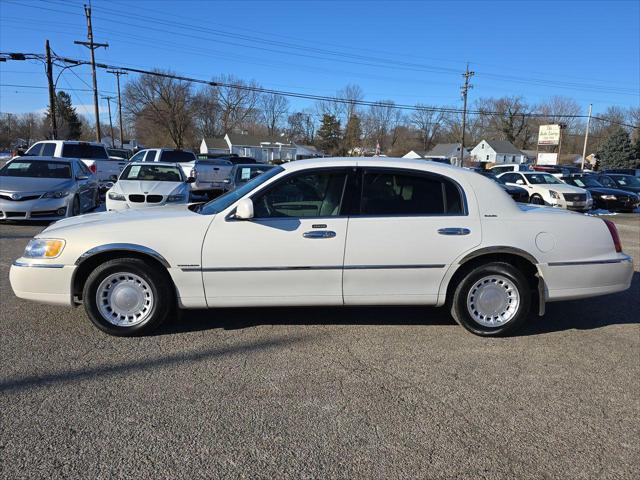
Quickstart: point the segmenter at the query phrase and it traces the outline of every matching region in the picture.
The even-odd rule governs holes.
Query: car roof
[[[148,165],[157,166],[171,166],[173,167],[180,168],[179,164],[176,162],[156,162],[137,161],[133,162],[129,162],[127,166],[129,165],[144,166],[150,166]]]
[[[25,160],[48,161],[52,161],[70,163],[75,160],[80,160],[76,158],[66,158],[50,156],[34,156],[26,155],[13,158],[11,161],[14,161],[22,159]]]

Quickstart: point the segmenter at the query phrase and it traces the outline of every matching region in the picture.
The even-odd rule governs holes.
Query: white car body
[[[197,193],[203,193],[218,190],[222,190],[226,187],[224,181],[227,177],[232,167],[232,163],[219,160],[200,160],[191,152],[165,148],[160,148],[156,149],[145,149],[137,152],[129,161],[144,162],[170,162],[174,164],[175,160],[168,159],[172,153],[177,152],[188,158],[188,161],[181,161],[177,162],[183,170],[185,177],[191,177],[195,180],[191,185],[191,190]]]
[[[174,167],[180,176],[178,181],[154,180],[132,180],[124,178],[124,174],[128,171],[146,166],[146,162],[132,162],[122,173],[118,180],[106,194],[106,209],[110,211],[163,206],[167,204],[185,204],[189,203],[190,191],[189,184],[183,174],[179,164],[157,162],[156,166]],[[118,200],[113,198],[123,198]]]
[[[530,202],[535,204],[535,198],[541,199],[544,205],[579,211],[589,211],[593,206],[593,200],[590,193],[587,190],[561,182],[558,178],[546,172],[529,171],[531,172],[509,172],[501,174],[498,177],[504,180],[507,185],[525,188],[529,192]],[[555,179],[560,183],[548,183],[537,184],[531,182],[531,176],[549,175]]]
[[[528,164],[513,163],[509,164],[499,164],[492,166],[489,170],[496,175],[503,173],[509,172],[530,171],[532,167]]]
[[[249,192],[239,189],[206,205],[229,204],[215,214],[202,214],[186,206],[90,214],[58,222],[41,232],[36,238],[64,240],[65,247],[56,259],[20,257],[11,267],[10,282],[18,298],[71,306],[81,302],[83,282],[96,266],[109,259],[134,255],[167,270],[180,308],[317,305],[444,305],[456,283],[456,273],[474,263],[493,259],[525,265],[532,283],[540,294],[540,313],[547,301],[569,300],[623,291],[629,287],[633,271],[631,258],[613,245],[612,234],[602,219],[555,209],[516,205],[496,182],[468,170],[437,163],[404,159],[344,158],[290,162],[263,174],[268,180]],[[249,215],[249,201],[292,175],[329,169],[355,173],[378,170],[436,177],[457,184],[463,196],[464,213],[449,215],[341,215],[335,212],[313,217],[274,217],[266,219],[238,220],[240,213]]]
[[[96,142],[85,142],[66,140],[47,140],[34,143],[24,155],[46,156],[50,156],[62,158],[79,158],[95,174],[98,181],[103,189],[110,188],[113,176],[118,176],[122,170],[127,164],[126,160],[116,157],[110,157],[104,145]],[[94,151],[99,153],[99,155],[83,156],[70,155],[69,150],[75,148],[81,148],[88,147]]]

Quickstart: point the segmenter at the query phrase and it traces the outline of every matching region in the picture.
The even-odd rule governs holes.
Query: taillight
[[[622,252],[622,247],[618,231],[616,225],[611,220],[603,219],[610,233],[615,247],[615,251],[619,253]]]
[[[89,166],[89,170],[94,174],[96,174],[97,170],[96,164],[94,163]]]

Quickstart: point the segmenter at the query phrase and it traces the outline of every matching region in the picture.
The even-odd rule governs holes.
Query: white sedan
[[[518,186],[526,189],[529,194],[529,202],[533,204],[551,206],[580,211],[584,212],[592,209],[593,205],[593,200],[591,195],[588,190],[564,183],[552,174],[534,171],[522,171],[518,172],[508,172],[497,176],[509,186]]]
[[[179,203],[184,204],[188,203],[190,192],[189,184],[194,180],[190,178],[185,178],[181,168],[174,163],[143,163],[134,162],[125,167],[117,181],[106,194],[106,210],[122,210]]]
[[[543,314],[545,302],[583,298],[622,291],[630,286],[633,271],[631,258],[623,252],[614,223],[561,210],[517,205],[497,183],[474,172],[437,163],[403,159],[327,158],[294,162],[275,167],[237,189],[205,204],[90,214],[56,222],[30,241],[22,257],[14,261],[9,278],[17,297],[56,304],[83,305],[95,326],[113,335],[132,335],[148,332],[162,324],[175,306],[185,309],[256,306],[417,305],[447,306],[456,321],[475,334],[487,336],[505,334],[524,324],[530,310]]]

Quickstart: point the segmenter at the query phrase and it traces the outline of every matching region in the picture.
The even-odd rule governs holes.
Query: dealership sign
[[[541,153],[538,153],[537,161],[537,165],[555,165],[557,164],[557,160],[558,154],[556,153],[545,153],[539,152]]]
[[[557,124],[552,125],[541,125],[539,128],[539,134],[538,145],[558,145],[560,140],[560,135],[561,127]]]

